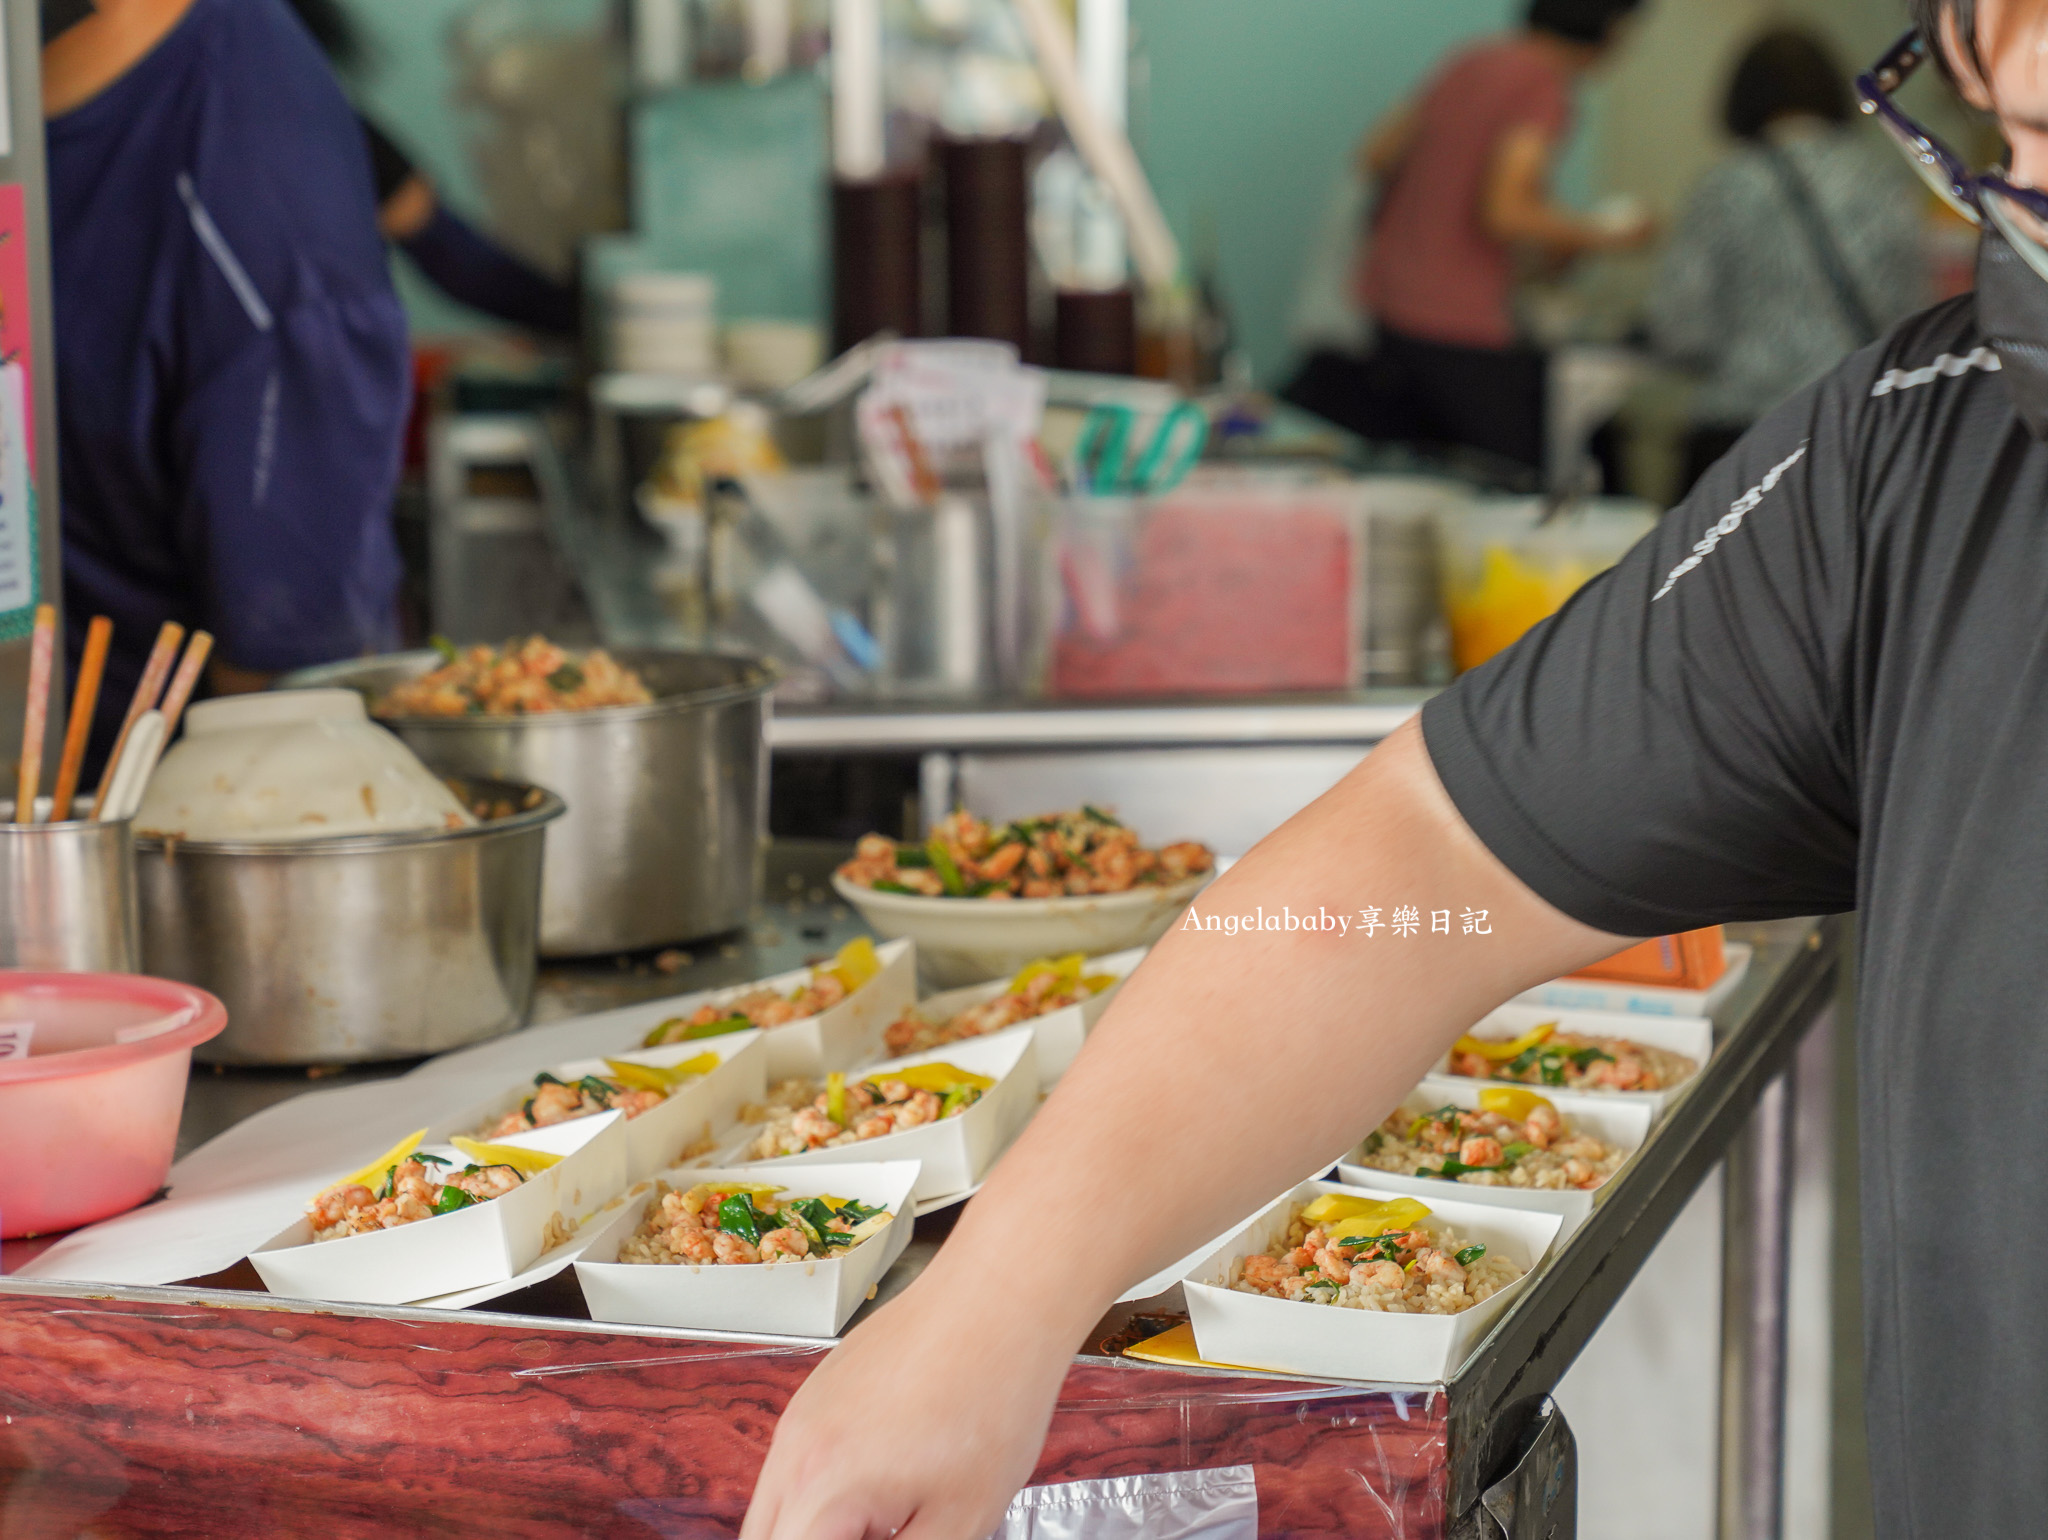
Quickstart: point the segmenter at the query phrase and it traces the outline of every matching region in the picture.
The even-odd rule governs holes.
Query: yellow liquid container
[[[1539,528],[1540,500],[1521,499],[1444,513],[1438,521],[1444,603],[1454,667],[1462,674],[1513,644],[1541,620],[1556,612],[1586,582],[1615,564],[1657,521],[1649,504],[1623,499],[1604,499],[1578,506]]]

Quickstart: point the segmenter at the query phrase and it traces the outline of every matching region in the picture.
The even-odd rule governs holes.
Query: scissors
[[[1170,409],[1159,421],[1148,444],[1134,452],[1131,441],[1140,413],[1131,406],[1112,402],[1093,406],[1085,417],[1072,454],[1077,486],[1085,493],[1154,495],[1170,490],[1183,480],[1203,452],[1209,432],[1205,413],[1183,401]]]

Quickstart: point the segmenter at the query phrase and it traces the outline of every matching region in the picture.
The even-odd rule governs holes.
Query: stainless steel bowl
[[[518,811],[464,829],[330,837],[305,841],[185,841],[143,834],[136,842],[145,972],[195,984],[219,996],[229,1008],[229,1028],[196,1051],[200,1059],[244,1065],[352,1062],[435,1053],[510,1031],[525,1022],[534,986],[545,827],[565,812],[561,799],[536,787],[480,778],[450,781],[470,804],[508,802]]]
[[[495,776],[548,787],[567,801],[568,815],[548,831],[540,948],[548,956],[582,956],[675,944],[727,931],[746,923],[758,895],[769,781],[766,723],[775,674],[771,666],[753,658],[647,649],[616,649],[613,656],[640,674],[657,698],[648,705],[518,717],[413,717],[379,719],[440,774]],[[439,664],[438,654],[422,651],[301,671],[284,682],[294,687],[341,685],[362,690],[373,702],[397,684]]]

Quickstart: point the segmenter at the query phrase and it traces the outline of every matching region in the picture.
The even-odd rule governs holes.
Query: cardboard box
[[[1755,949],[1746,943],[1730,942],[1725,945],[1727,966],[1719,979],[1705,989],[1685,989],[1586,978],[1581,975],[1566,976],[1523,992],[1512,1003],[1542,1007],[1608,1011],[1666,1016],[1713,1016],[1745,978]]]
[[[1150,948],[1138,947],[1088,960],[1084,973],[1114,975],[1116,982],[1087,1000],[1017,1024],[1031,1029],[1036,1047],[1040,1093],[1048,1093],[1071,1065],[1086,1037],[1129,975],[1142,962]],[[929,996],[914,1008],[924,1019],[943,1024],[970,1007],[1001,996],[1010,986],[1006,978]]]
[[[1546,1022],[1555,1022],[1559,1032],[1618,1038],[1683,1054],[1695,1060],[1695,1074],[1677,1087],[1655,1091],[1584,1091],[1575,1093],[1640,1103],[1659,1118],[1670,1102],[1689,1088],[1711,1055],[1713,1044],[1713,1023],[1702,1017],[1661,1017],[1629,1013],[1565,1010],[1514,1003],[1500,1006],[1471,1028],[1468,1035],[1485,1040],[1511,1040]],[[1432,1073],[1456,1079],[1472,1078],[1451,1075],[1449,1052]],[[1540,1086],[1530,1087],[1547,1095],[1552,1088]]]
[[[1719,979],[1726,968],[1723,927],[1717,925],[1697,930],[1644,940],[1580,971],[1573,977],[1685,989],[1706,989]]]
[[[1329,1379],[1420,1384],[1441,1383],[1457,1369],[1510,1302],[1526,1288],[1528,1274],[1548,1255],[1562,1224],[1558,1215],[1430,1198],[1433,1219],[1447,1223],[1463,1240],[1483,1242],[1524,1269],[1524,1276],[1471,1309],[1449,1316],[1387,1313],[1318,1305],[1243,1292],[1228,1286],[1241,1258],[1261,1252],[1284,1233],[1296,1206],[1326,1192],[1347,1192],[1375,1198],[1406,1196],[1375,1184],[1344,1184],[1318,1181],[1299,1185],[1189,1272],[1182,1285],[1201,1356],[1206,1361]]]
[[[950,1195],[977,1185],[1039,1104],[1032,1029],[1022,1025],[997,1033],[874,1064],[848,1074],[848,1082],[886,1076],[891,1070],[934,1061],[991,1077],[997,1083],[957,1117],[849,1145],[819,1149],[757,1161],[745,1160],[744,1151],[760,1131],[759,1124],[748,1128],[723,1153],[724,1164],[779,1174],[798,1166],[915,1160],[922,1166],[912,1197],[920,1201]],[[784,1181],[783,1175],[773,1174],[758,1179]]]
[[[763,1031],[755,1030],[653,1049],[638,1048],[609,1055],[625,1062],[668,1068],[710,1052],[719,1058],[718,1067],[675,1091],[660,1104],[625,1123],[628,1152],[626,1182],[637,1182],[678,1163],[687,1148],[721,1139],[736,1123],[741,1105],[759,1102],[765,1094],[768,1053]],[[530,1080],[464,1114],[455,1130],[483,1139],[491,1126],[535,1092]],[[602,1056],[556,1063],[546,1071],[564,1082],[610,1073]]]
[[[881,1161],[855,1164],[808,1165],[766,1178],[782,1184],[788,1197],[831,1195],[889,1209],[896,1217],[879,1233],[849,1251],[825,1259],[769,1265],[702,1266],[619,1263],[618,1250],[642,1223],[652,1195],[629,1202],[593,1236],[574,1266],[593,1320],[632,1324],[817,1338],[836,1336],[908,1245],[914,1227],[910,1196],[920,1175],[916,1161]],[[678,1190],[723,1179],[741,1183],[761,1183],[765,1174],[757,1167],[734,1169],[681,1169],[661,1177]]]
[[[1565,1222],[1561,1234],[1567,1235],[1586,1219],[1607,1183],[1590,1190],[1549,1190],[1483,1185],[1441,1178],[1394,1174],[1361,1164],[1362,1143],[1338,1165],[1339,1180],[1354,1186],[1368,1186],[1412,1196],[1434,1204],[1439,1197],[1559,1215]],[[1531,1087],[1555,1105],[1570,1132],[1581,1131],[1623,1149],[1632,1156],[1648,1136],[1654,1119],[1651,1109],[1639,1102],[1622,1103],[1619,1098]],[[1401,1105],[1404,1116],[1421,1116],[1447,1105],[1470,1109],[1478,1107],[1480,1094],[1490,1084],[1465,1077],[1426,1077]],[[1626,1161],[1606,1180],[1610,1182],[1626,1168]]]
[[[502,1197],[392,1229],[317,1242],[304,1215],[249,1255],[269,1291],[302,1299],[375,1304],[401,1304],[479,1287],[516,1276],[543,1255],[550,1227],[575,1224],[626,1186],[627,1126],[621,1114],[612,1111],[495,1142],[562,1154],[563,1158]],[[468,1159],[450,1145],[429,1142],[421,1147],[464,1164]],[[340,1169],[328,1181],[348,1175]]]

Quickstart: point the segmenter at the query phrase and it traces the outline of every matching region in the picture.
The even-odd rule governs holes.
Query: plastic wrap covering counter
[[[462,1531],[476,1534],[734,1537],[780,1410],[819,1358],[816,1349],[698,1342],[554,1328],[500,1316],[404,1317],[161,1298],[133,1301],[0,1291],[0,1535],[318,1534],[325,1540]],[[1440,1394],[1399,1394],[1268,1379],[1208,1376],[1127,1364],[1085,1363],[1070,1372],[1032,1486],[1007,1517],[1003,1538],[1123,1535],[1208,1540],[1287,1536],[1435,1540],[1446,1532],[1446,1402]]]

